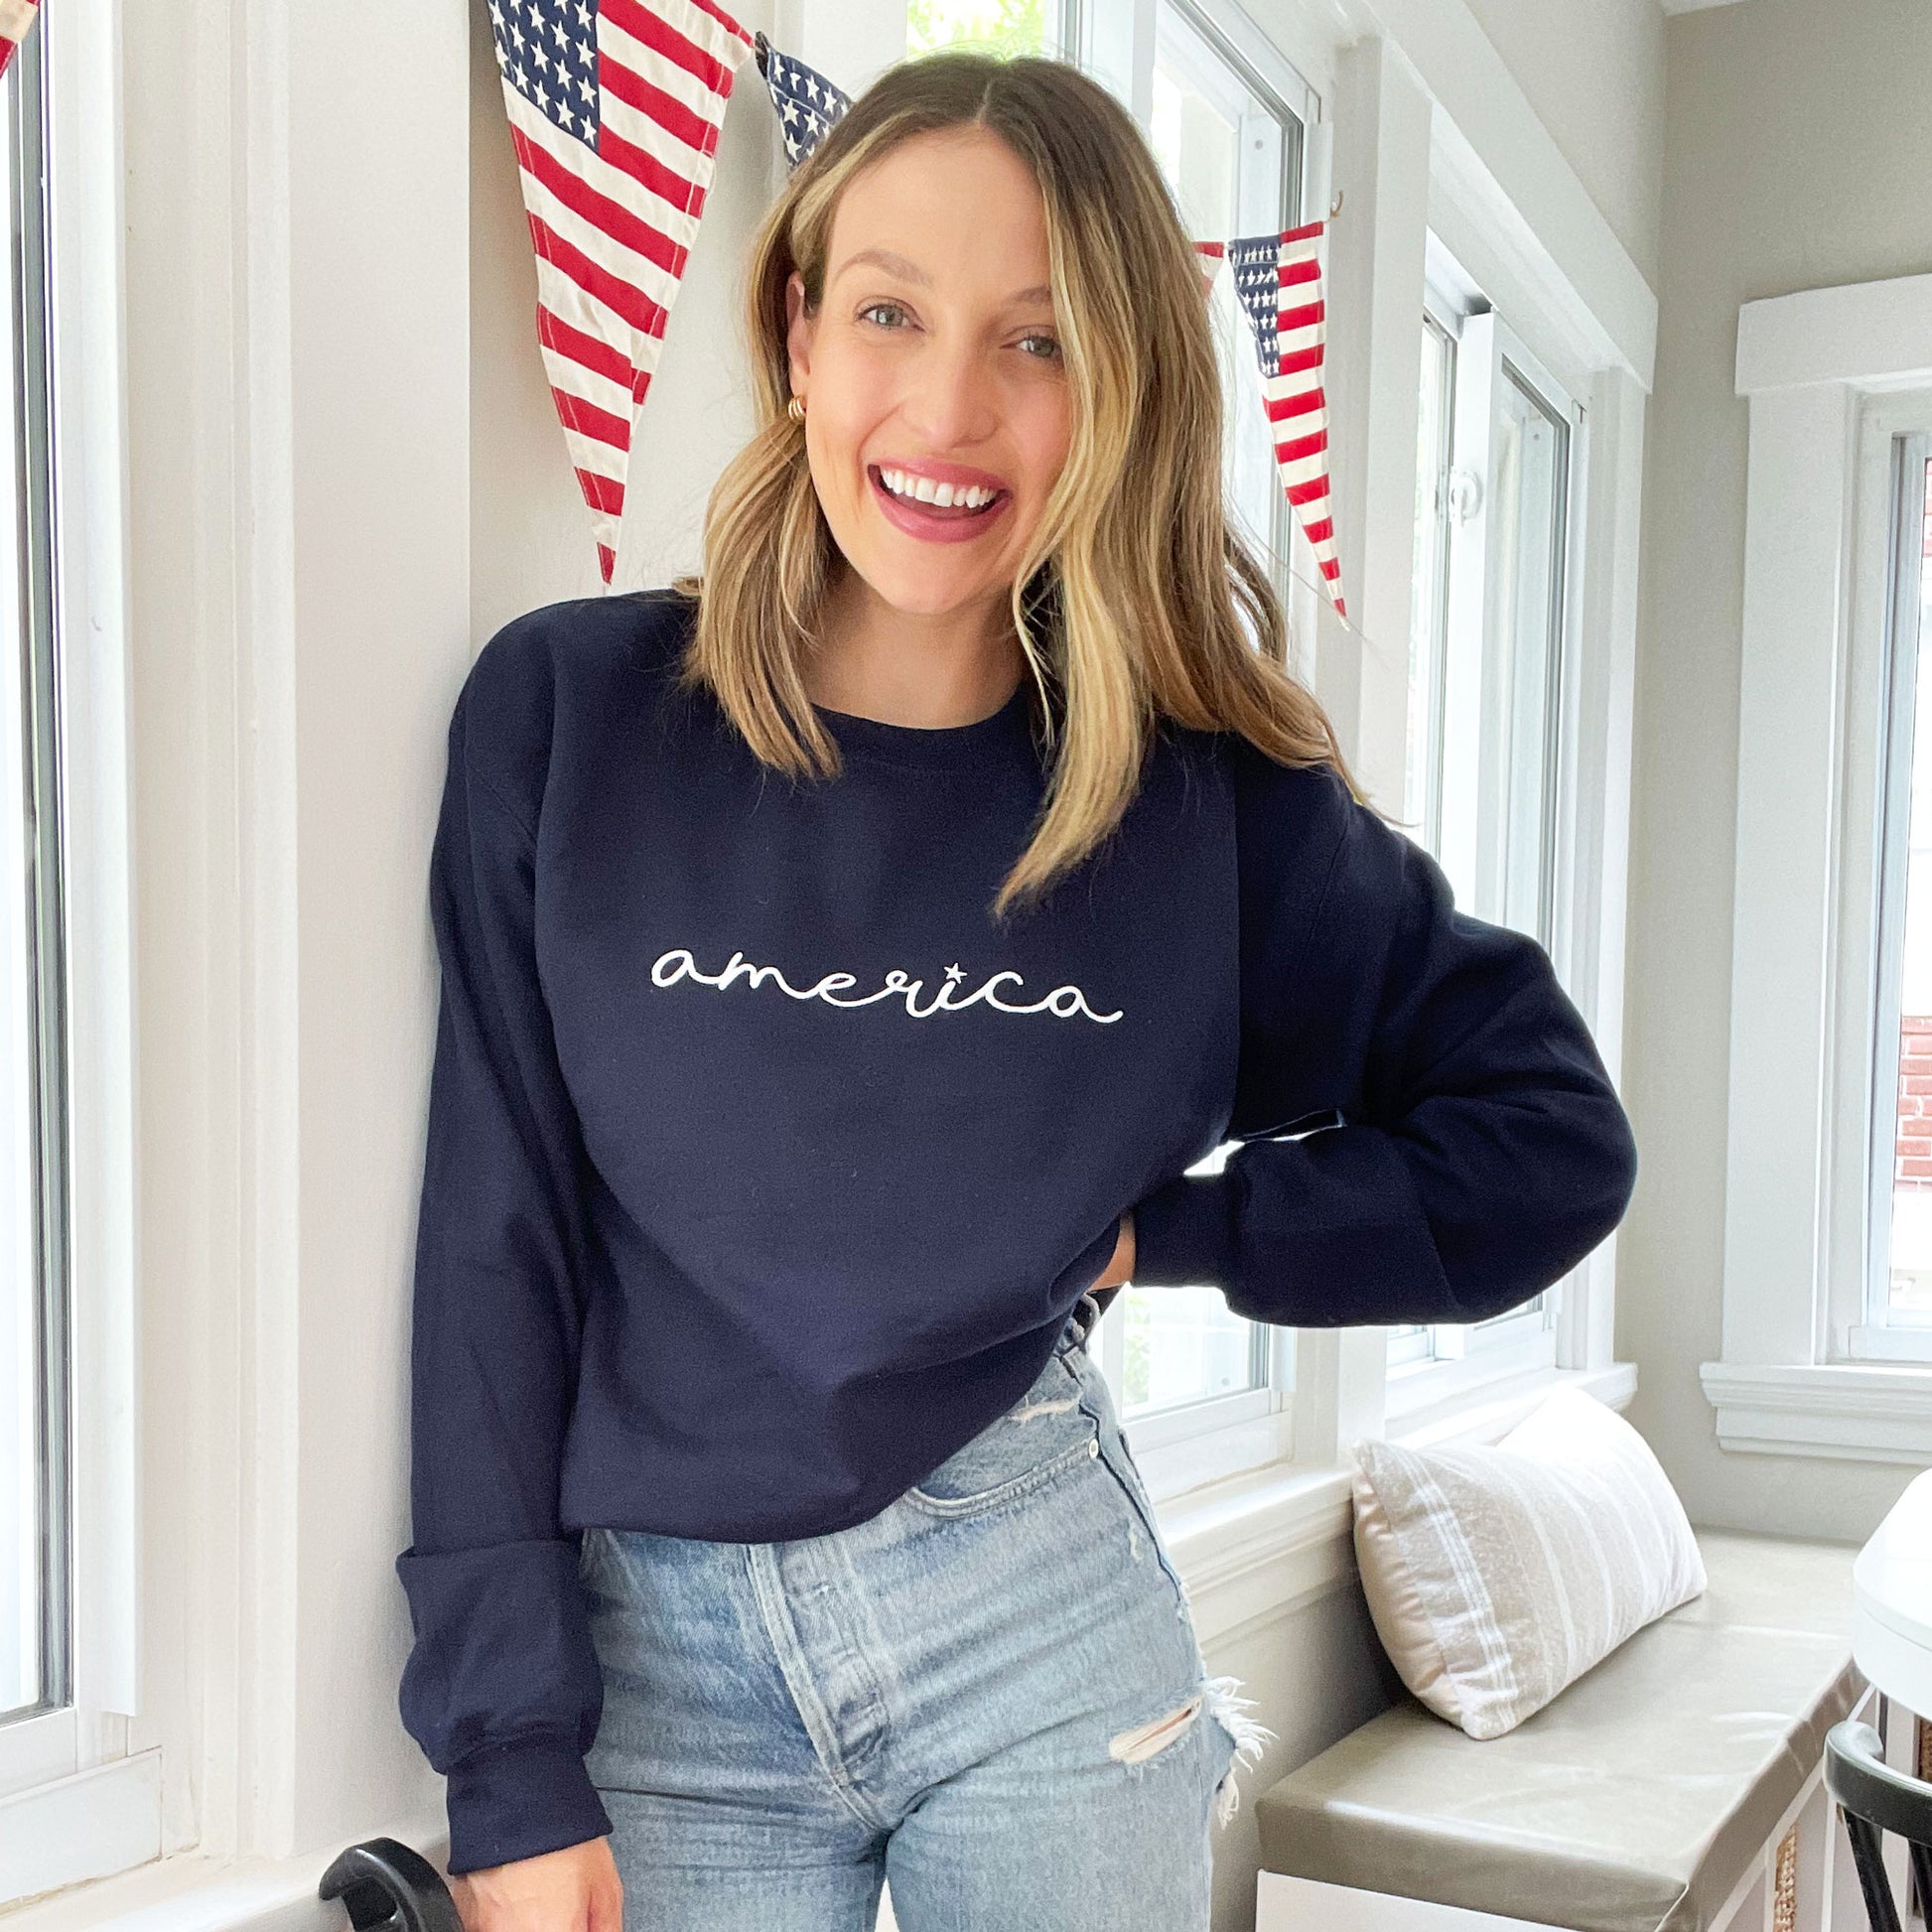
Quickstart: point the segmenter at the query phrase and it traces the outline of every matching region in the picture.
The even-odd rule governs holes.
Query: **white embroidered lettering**
[[[1003,982],[1024,987],[1024,976],[1008,968],[994,973],[963,998],[952,997],[968,976],[957,962],[949,965],[936,992],[922,1007],[916,1003],[926,983],[898,968],[889,969],[879,990],[853,999],[834,995],[857,985],[856,977],[848,972],[830,972],[807,988],[792,987],[777,966],[752,964],[737,950],[716,976],[700,970],[690,950],[672,947],[659,955],[650,968],[651,984],[665,989],[687,980],[724,992],[742,977],[756,990],[769,980],[793,1000],[818,1000],[841,1009],[858,1008],[886,1000],[900,1000],[909,1018],[924,1019],[940,1013],[959,1013],[982,1001],[998,1012],[1016,1015],[1046,1013],[1061,1019],[1083,1017],[1105,1026],[1121,1019],[1124,1010],[1095,1013],[1076,984],[1066,984],[1028,1004],[1003,1000],[995,989]]]

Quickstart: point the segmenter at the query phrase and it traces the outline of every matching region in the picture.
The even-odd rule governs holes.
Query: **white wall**
[[[139,1078],[140,1676],[129,1747],[164,1746],[164,1846],[265,1856],[337,1841],[408,1802],[392,1702],[407,1626],[390,1564],[404,1534],[405,1259],[421,1158],[422,1082],[435,994],[422,895],[443,749],[433,725],[470,656],[465,148],[461,73],[469,28],[464,0],[395,11],[370,0],[326,10],[241,0],[232,8],[123,8]]]
[[[1645,281],[1657,286],[1664,100],[1664,19],[1655,0],[1469,0],[1471,11]]]
[[[1932,13],[1888,0],[1749,0],[1669,21],[1659,341],[1647,476],[1637,714],[1630,972],[1623,1089],[1638,1130],[1642,1173],[1621,1237],[1617,1352],[1641,1368],[1631,1419],[1656,1447],[1696,1521],[1849,1538],[1865,1536],[1913,1472],[1904,1466],[1722,1451],[1697,1367],[1721,1354],[1727,1054],[1747,405],[1734,391],[1737,310],[1743,301],[1826,285],[1923,272],[1932,262],[1924,211],[1932,203]]]

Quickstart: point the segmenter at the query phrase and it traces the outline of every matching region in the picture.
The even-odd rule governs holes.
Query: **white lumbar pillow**
[[[1361,1581],[1377,1633],[1407,1687],[1429,1708],[1479,1740],[1509,1731],[1648,1622],[1704,1591],[1707,1581],[1703,1559],[1681,1501],[1646,1442],[1614,1409],[1573,1386],[1563,1384],[1494,1445],[1421,1451],[1366,1438],[1353,1445],[1354,1541]]]

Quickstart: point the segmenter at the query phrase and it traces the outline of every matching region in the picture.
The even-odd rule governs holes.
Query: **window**
[[[1191,236],[1224,240],[1278,231],[1302,218],[1305,128],[1312,112],[1309,90],[1283,63],[1260,67],[1227,38],[1227,19],[1169,0],[1156,5],[1149,71],[1150,142]],[[1218,1290],[1202,1287],[1149,1292],[1129,1287],[1121,1296],[1119,1392],[1122,1416],[1137,1423],[1136,1443],[1150,1446],[1272,1412],[1293,1382],[1293,1335],[1231,1313]],[[1278,560],[1277,585],[1288,602],[1288,573],[1279,566],[1295,536],[1259,389],[1252,333],[1226,271],[1215,278],[1210,301],[1222,377],[1228,510],[1256,554]],[[1225,1148],[1200,1165],[1199,1172],[1216,1172],[1226,1159]]]
[[[1932,434],[1896,437],[1886,598],[1889,637],[1878,745],[1877,899],[1869,1218],[1863,1311],[1850,1335],[1852,1356],[1932,1360],[1932,893],[1926,873],[1932,857],[1932,667],[1927,658],[1932,578],[1923,565],[1932,547]]]
[[[1569,622],[1573,485],[1584,412],[1543,367],[1436,237],[1431,234],[1421,359],[1404,823],[1448,873],[1460,907],[1553,944],[1560,768],[1559,723]],[[1387,1361],[1393,1383],[1418,1382],[1435,1399],[1445,1384],[1554,1361],[1554,1290],[1515,1311],[1475,1324],[1408,1324],[1390,1328]],[[1422,1377],[1421,1370],[1448,1363],[1462,1365],[1448,1373]]]
[[[0,331],[7,515],[0,517],[0,638],[13,667],[0,683],[0,758],[10,829],[0,873],[0,1184],[7,1241],[0,1277],[0,1905],[151,1860],[162,1836],[159,1745],[130,1746],[129,1716],[139,1710],[137,1635],[134,1005],[126,637],[125,412],[121,357],[119,69],[102,0],[73,0],[29,32],[0,82],[0,153],[10,216],[7,323]]]
[[[1119,0],[1087,0],[1067,22],[1061,45],[1079,49],[1082,64],[1129,102],[1143,101],[1147,136],[1192,238],[1224,240],[1282,230],[1305,217],[1308,131],[1318,103],[1303,77],[1233,9],[1163,0],[1146,14]],[[1295,1359],[1293,1334],[1232,1314],[1219,1291],[1209,1287],[1142,1291],[1129,1286],[1119,1297],[1119,1313],[1096,1338],[1123,1417],[1133,1425],[1136,1448],[1157,1449],[1248,1423],[1255,1425],[1248,1450],[1232,1449],[1234,1460],[1273,1460],[1280,1452]],[[1228,272],[1216,277],[1210,304],[1222,379],[1229,511],[1257,555],[1275,561],[1277,585],[1292,614],[1297,609],[1290,546],[1307,542],[1293,525],[1260,399],[1253,338]],[[1196,1172],[1217,1172],[1230,1150],[1222,1148],[1198,1165]],[[1312,560],[1300,559],[1305,595],[1314,579]]]
[[[58,700],[51,602],[50,495],[41,36],[30,34],[0,85],[0,152],[4,153],[12,238],[4,437],[10,514],[0,519],[0,612],[13,671],[0,683],[0,786],[11,822],[0,879],[0,1062],[5,1074],[5,1115],[0,1124],[0,1226],[10,1231],[0,1278],[0,1730],[67,1704],[70,1671],[67,1365],[65,1024],[60,794],[55,708]],[[0,1791],[8,1755],[0,1748]]]
[[[1076,59],[1139,112],[1150,143],[1192,237],[1225,241],[1280,230],[1307,218],[1307,139],[1319,102],[1291,65],[1234,8],[1162,0],[1148,14],[1118,0],[909,0],[907,52],[917,55],[944,45],[980,45],[1005,54],[1035,52]],[[1132,1421],[1137,1449],[1159,1448],[1253,1423],[1247,1449],[1223,1447],[1220,1466],[1275,1459],[1283,1450],[1294,1360],[1293,1334],[1232,1314],[1218,1289],[1203,1286],[1147,1292],[1128,1287],[1095,1341],[1124,1419]],[[1228,273],[1216,277],[1211,304],[1221,370],[1229,510],[1257,555],[1272,560],[1298,640],[1309,635],[1316,572],[1287,503],[1259,391],[1253,337]],[[1211,1153],[1194,1171],[1216,1172],[1230,1150]]]
[[[1725,1211],[1723,1355],[1699,1368],[1723,1447],[1740,1451],[1821,1455],[1921,1466],[1932,1452],[1932,1359],[1920,1301],[1914,1009],[1923,1003],[1919,827],[1926,465],[1932,458],[1932,363],[1922,347],[1932,311],[1917,277],[1761,298],[1738,311],[1736,388],[1750,403],[1742,610]]]
[[[914,57],[951,45],[977,47],[1006,56],[1057,54],[1063,42],[1062,0],[907,0],[907,54]]]

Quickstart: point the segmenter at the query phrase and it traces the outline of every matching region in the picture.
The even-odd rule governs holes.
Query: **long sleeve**
[[[1219,1174],[1175,1174],[1135,1204],[1137,1285],[1218,1285],[1235,1313],[1287,1327],[1478,1320],[1518,1307],[1563,1277],[1618,1224],[1634,1186],[1638,1161],[1631,1127],[1588,1031],[1538,940],[1455,909],[1448,878],[1427,851],[1356,801],[1329,767],[1289,770],[1250,749],[1236,764],[1242,910],[1242,1037],[1231,1151]]]
[[[446,1778],[453,1874],[554,1850],[610,1832],[613,1825],[584,1767],[602,1713],[602,1681],[578,1579],[578,1540],[559,1531],[558,1480],[563,1438],[574,1397],[583,1316],[584,1158],[574,1110],[560,1071],[533,951],[534,838],[496,783],[482,774],[466,714],[477,679],[473,675],[450,726],[448,776],[430,866],[430,906],[442,976],[415,1258],[412,1350],[412,1545],[395,1560],[415,1630],[398,1697],[404,1725]]]

